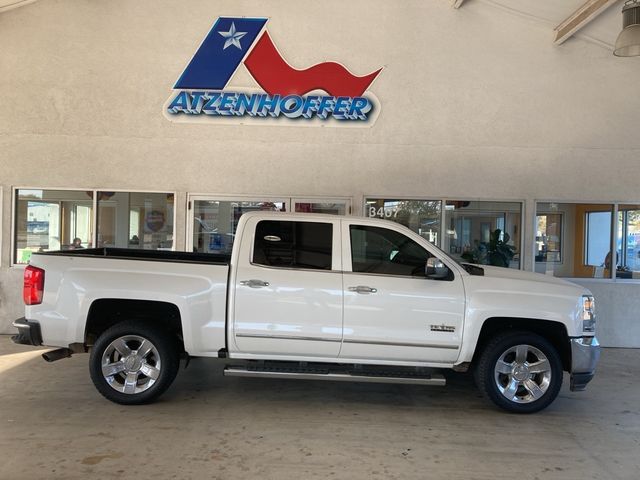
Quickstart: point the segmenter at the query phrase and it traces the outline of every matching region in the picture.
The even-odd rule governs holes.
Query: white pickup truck
[[[225,359],[224,375],[443,385],[442,369],[465,371],[472,367],[479,389],[498,406],[513,412],[530,413],[547,407],[559,393],[565,370],[571,375],[570,389],[582,390],[593,377],[600,350],[595,334],[594,298],[586,289],[556,278],[503,268],[458,263],[413,231],[390,221],[325,215],[252,212],[240,217],[231,256],[178,252],[162,252],[103,248],[34,254],[24,273],[25,317],[13,322],[20,332],[13,338],[16,343],[62,347],[42,355],[50,361],[90,351],[90,375],[99,392],[116,403],[133,404],[151,402],[168,388],[177,374],[181,357],[212,357]]]

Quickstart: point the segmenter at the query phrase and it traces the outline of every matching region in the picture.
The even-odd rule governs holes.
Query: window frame
[[[321,273],[343,273],[343,265],[342,261],[343,255],[342,230],[342,225],[341,220],[314,219],[308,218],[299,218],[291,221],[313,223],[326,223],[332,225],[332,250],[331,269],[311,269],[291,267],[278,267],[260,264],[253,262],[255,245],[255,236],[258,223],[265,220],[281,221],[283,220],[277,217],[278,213],[273,211],[273,215],[266,215],[260,218],[254,217],[245,224],[245,230],[251,230],[252,234],[248,250],[248,260],[245,256],[246,261],[253,267],[268,269],[299,271],[311,271]],[[247,254],[243,242],[240,242],[237,252],[240,257],[237,261],[243,261],[242,256]]]
[[[402,278],[422,281],[426,280],[426,277],[396,275],[362,272],[353,272],[352,267],[351,240],[350,229],[351,225],[364,226],[369,226],[388,229],[406,236],[444,263],[452,273],[451,280],[455,280],[461,271],[459,265],[438,247],[411,230],[405,231],[406,227],[393,222],[389,225],[384,226],[380,226],[375,219],[371,219],[368,217],[354,217],[341,219],[341,230],[346,233],[342,235],[342,242],[341,246],[342,254],[342,271],[346,274],[361,275],[380,276],[388,278]]]
[[[560,248],[559,253],[561,258],[557,261],[536,262],[535,258],[536,248],[536,241],[534,235],[534,253],[533,258],[534,272],[535,270],[535,263],[551,263],[559,265],[564,265],[565,259],[565,244],[564,240],[565,232],[565,212],[559,212],[543,211],[538,214],[537,209],[534,213],[534,226],[535,224],[534,232],[537,233],[537,220],[539,216],[547,215],[556,215],[560,216],[560,239],[559,237]]]
[[[536,224],[536,214],[539,204],[550,203],[580,205],[609,205],[612,207],[611,212],[612,215],[610,245],[617,245],[617,220],[620,205],[633,204],[640,204],[640,202],[629,201],[593,200],[554,199],[539,199],[533,199],[533,218],[532,223],[535,232]],[[581,282],[603,282],[610,283],[615,282],[638,283],[638,279],[624,279],[616,278],[616,269],[610,269],[610,276],[598,278],[590,277],[556,277],[571,280],[577,280]],[[531,247],[529,253],[533,261],[531,262],[532,268],[527,270],[535,272],[535,237],[533,237]],[[563,250],[563,256],[568,255]],[[565,230],[563,224],[563,231]]]
[[[360,213],[363,218],[369,218],[366,213],[367,200],[383,199],[390,198],[397,200],[436,201],[441,202],[440,216],[439,235],[441,245],[434,245],[437,251],[442,251],[446,232],[446,202],[459,201],[499,203],[518,203],[520,206],[520,239],[518,245],[518,252],[520,256],[518,269],[511,270],[529,270],[525,267],[526,261],[526,240],[529,234],[529,227],[526,214],[527,203],[527,199],[506,198],[498,199],[493,197],[491,198],[466,197],[462,196],[441,196],[435,195],[431,196],[415,195],[365,194],[362,198],[362,210]],[[534,209],[534,223],[535,221],[535,207]],[[445,253],[449,258],[450,254]],[[535,259],[533,263],[535,268]]]
[[[411,237],[407,236],[404,232],[400,232],[377,225],[362,225],[354,223],[349,225],[348,234],[350,251],[350,268],[352,273],[359,275],[375,275],[394,278],[395,277],[425,279],[424,270],[422,275],[413,275],[399,274],[387,272],[378,272],[354,271],[353,240],[353,234],[354,230],[359,230],[379,236],[385,242],[392,243],[385,234],[376,232],[375,230],[380,230],[394,233],[407,239],[419,248],[423,249],[428,255],[425,259],[424,266],[427,259],[437,257],[430,250],[425,248]],[[382,263],[383,268],[385,263],[392,263],[393,257],[387,260],[383,258]],[[413,269],[420,267],[420,264]],[[399,249],[396,254],[400,253]]]
[[[134,193],[143,194],[169,194],[173,195],[173,206],[172,239],[172,249],[163,251],[177,251],[177,222],[178,218],[177,211],[177,191],[162,191],[138,189],[122,189],[98,188],[93,190],[94,196],[94,204],[93,208],[95,208],[94,223],[94,245],[97,245],[98,226],[99,224],[98,205],[99,201],[97,197],[97,192],[103,192],[126,193],[130,194]],[[107,247],[111,249],[115,247]]]
[[[616,218],[615,223],[616,234],[617,236],[618,222],[620,219],[622,226],[622,232],[621,236],[615,238],[616,242],[619,240],[621,241],[621,250],[620,263],[626,266],[629,258],[628,251],[628,245],[627,241],[629,220],[628,219],[628,212],[633,211],[640,211],[640,203],[629,203],[621,202],[618,205],[617,216],[623,215],[621,219]],[[625,207],[631,207],[629,206],[639,207],[637,208],[622,208]],[[640,255],[640,252],[633,252],[637,255]],[[616,244],[616,252],[617,250],[617,242]]]
[[[250,251],[250,264],[261,267],[272,268],[280,270],[286,270],[323,271],[327,272],[333,270],[335,254],[335,223],[330,221],[322,221],[319,219],[316,221],[307,220],[303,221],[298,219],[285,220],[281,219],[259,219],[256,223],[253,232],[252,244]],[[290,266],[270,265],[257,262],[255,260],[257,237],[256,233],[261,223],[265,222],[271,222],[297,224],[319,224],[328,225],[330,229],[330,236],[331,240],[330,245],[330,255],[329,268],[319,268],[296,266],[298,265]],[[294,251],[297,249],[293,248],[291,249]]]
[[[258,195],[229,195],[203,194],[187,193],[187,199],[185,221],[185,235],[186,239],[185,248],[188,251],[193,251],[194,239],[195,202],[199,201],[228,202],[265,202],[284,203],[287,209],[287,213],[290,213],[290,205],[291,207],[290,197],[273,195],[266,195],[262,197]],[[252,248],[251,259],[253,258],[253,246]]]
[[[508,268],[512,270],[525,270],[525,254],[525,239],[528,234],[526,226],[527,225],[525,213],[525,210],[527,202],[521,199],[496,199],[461,197],[452,197],[450,198],[445,198],[443,204],[444,208],[442,209],[443,233],[446,233],[446,214],[447,210],[446,206],[447,202],[454,202],[459,201],[466,202],[493,203],[517,203],[520,207],[519,217],[520,223],[520,229],[517,253],[519,255],[518,260],[518,268],[506,267],[499,267],[502,268]],[[493,213],[499,212],[504,214],[510,212],[502,210],[495,210]],[[506,222],[506,215],[503,215],[505,220]],[[446,238],[443,235],[443,240]],[[481,267],[484,265],[478,265]]]
[[[347,212],[344,217],[353,216],[353,197],[339,196],[311,196],[307,195],[301,196],[292,195],[252,194],[247,194],[235,195],[231,194],[201,193],[193,193],[187,192],[186,197],[185,234],[185,248],[188,251],[193,248],[194,236],[193,221],[194,223],[195,202],[200,201],[241,202],[266,202],[283,203],[287,209],[285,213],[297,213],[292,210],[297,202],[309,201],[305,203],[320,203],[341,202],[345,203]]]
[[[172,235],[173,239],[171,251],[176,251],[177,241],[176,243],[177,197],[177,191],[173,190],[123,189],[105,187],[93,188],[72,187],[40,186],[24,186],[11,186],[11,193],[12,197],[11,204],[11,235],[10,267],[25,268],[28,264],[16,263],[16,226],[17,192],[20,190],[40,190],[44,191],[48,190],[67,191],[92,192],[93,196],[92,207],[92,244],[97,246],[98,231],[98,218],[97,214],[98,202],[97,193],[102,192],[133,193],[173,194],[173,226]]]
[[[598,267],[602,265],[589,264],[590,250],[590,235],[592,218],[591,217],[592,214],[609,214],[611,217],[609,224],[609,229],[616,227],[617,229],[617,222],[613,215],[613,204],[605,204],[607,205],[611,205],[611,210],[597,210],[587,209],[584,211],[583,226],[583,240],[582,263],[586,266]],[[611,254],[615,248],[617,256],[617,250],[614,244],[609,243],[608,250]],[[617,265],[617,260],[613,257],[610,261],[613,265]],[[611,235],[609,237],[609,242],[613,241]]]
[[[432,244],[439,248],[443,240],[443,235],[445,231],[444,220],[444,210],[445,200],[439,197],[406,196],[402,195],[364,195],[362,202],[362,211],[361,213],[364,218],[371,219],[379,219],[388,220],[398,224],[391,218],[381,218],[376,216],[374,217],[369,216],[367,211],[368,205],[367,200],[390,200],[407,201],[430,202],[439,202],[440,206],[440,211],[438,221],[438,227],[437,231],[438,235],[438,241]]]

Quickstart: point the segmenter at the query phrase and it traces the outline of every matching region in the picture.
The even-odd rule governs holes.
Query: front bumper
[[[17,344],[36,346],[42,345],[42,336],[40,326],[38,323],[30,321],[23,317],[13,322],[13,326],[17,328],[19,333],[11,337],[12,341]]]
[[[596,337],[579,337],[570,339],[571,347],[571,374],[570,389],[573,391],[580,391],[585,389],[587,384],[592,380],[595,374],[595,369],[601,353],[600,345]]]

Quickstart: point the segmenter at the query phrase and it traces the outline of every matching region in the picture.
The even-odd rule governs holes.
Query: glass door
[[[242,199],[234,198],[194,196],[189,199],[191,226],[187,230],[189,236],[188,243],[194,252],[225,254],[231,254],[236,229],[241,215],[251,211],[288,211],[289,199],[283,198],[246,198]]]
[[[188,206],[187,245],[195,252],[230,255],[238,222],[242,214],[253,211],[270,211],[320,213],[343,215],[351,214],[351,198],[329,198],[317,197],[313,198],[271,197],[241,197],[198,195],[190,195],[188,199]]]

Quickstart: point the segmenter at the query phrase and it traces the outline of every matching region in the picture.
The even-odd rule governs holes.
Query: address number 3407
[[[385,209],[384,207],[380,207],[376,209],[376,207],[373,206],[369,207],[368,217],[389,218],[397,218],[398,212],[398,208]]]

